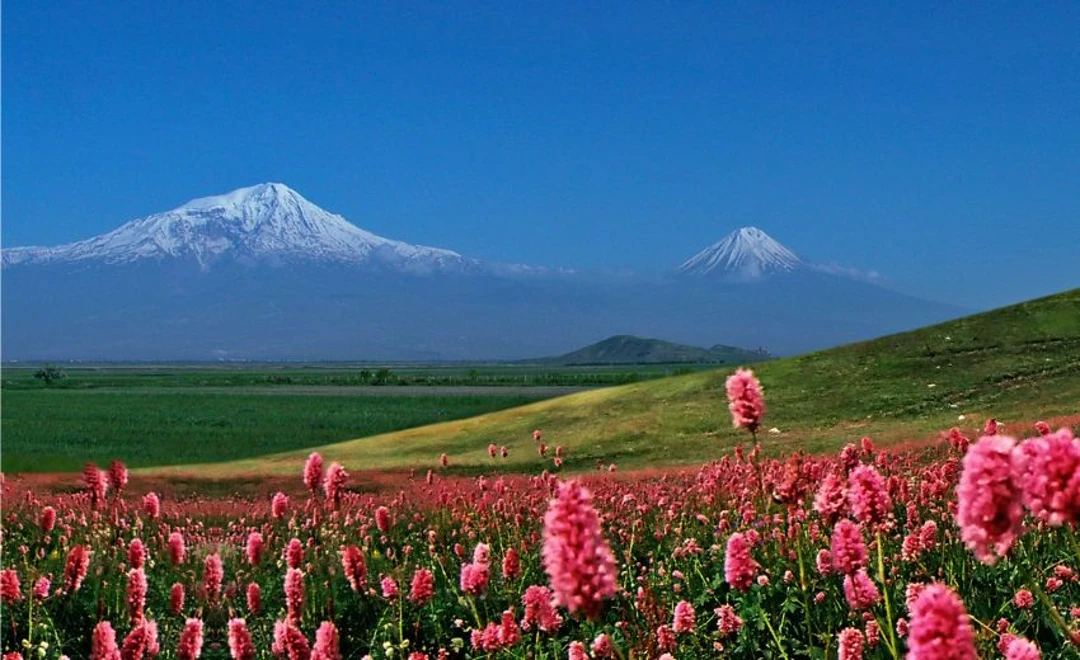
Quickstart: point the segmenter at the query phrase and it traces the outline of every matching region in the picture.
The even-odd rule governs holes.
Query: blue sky
[[[177,206],[186,200],[264,181],[284,181],[318,204],[382,235],[454,249],[474,257],[568,267],[655,270],[669,268],[739,225],[756,224],[808,259],[882,272],[896,289],[979,308],[1080,286],[1080,3],[497,3],[148,3],[5,3],[3,15],[3,244],[57,244],[104,232],[130,219]]]

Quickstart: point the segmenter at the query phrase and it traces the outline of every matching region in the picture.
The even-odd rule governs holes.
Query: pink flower
[[[1005,660],[1040,660],[1041,656],[1041,652],[1035,644],[1025,638],[1019,637],[1013,637],[1006,646],[1004,652]]]
[[[252,531],[247,538],[245,552],[248,563],[253,566],[257,566],[261,560],[263,549],[263,538],[260,532]]]
[[[300,540],[296,538],[292,538],[287,544],[285,550],[285,557],[287,568],[299,569],[304,559],[304,551],[303,546]]]
[[[288,497],[284,493],[278,492],[272,497],[271,504],[271,509],[272,517],[276,519],[281,519],[284,515],[288,507],[289,501]]]
[[[569,644],[568,651],[568,660],[588,660],[588,658],[585,645],[579,641],[574,641]]]
[[[489,444],[488,449],[488,453],[491,458],[495,458],[495,457],[497,453],[497,449],[496,445],[492,444]]]
[[[448,467],[449,463],[448,455],[446,453],[442,453],[440,457],[440,463],[443,468]]]
[[[976,660],[978,656],[975,649],[974,635],[962,600],[947,587],[938,582],[926,587],[911,606],[908,646],[908,660]]]
[[[881,596],[876,586],[866,573],[865,569],[860,569],[845,576],[843,586],[845,597],[852,610],[856,611],[868,609],[880,601]]]
[[[126,594],[126,602],[130,618],[133,625],[137,624],[143,619],[146,595],[148,586],[145,571],[141,568],[134,568],[129,571]]]
[[[177,657],[181,660],[195,660],[200,657],[203,643],[203,623],[200,619],[192,618],[186,621],[185,626],[180,636],[177,648]]]
[[[42,509],[39,525],[43,533],[48,534],[52,531],[55,525],[57,515],[54,507],[50,506],[47,506]]]
[[[484,543],[478,543],[474,550],[473,557],[473,563],[480,564],[490,564],[490,547]]]
[[[848,493],[852,514],[857,520],[866,525],[876,526],[886,522],[892,513],[893,505],[882,477],[874,467],[867,465],[860,465],[851,471],[849,475],[849,488]]]
[[[613,645],[610,638],[607,634],[602,633],[594,639],[592,646],[594,657],[599,658],[610,658],[613,654]]]
[[[434,577],[430,570],[423,568],[419,568],[414,573],[411,581],[410,592],[408,598],[410,602],[421,606],[430,602],[434,595]]]
[[[228,623],[228,644],[232,660],[254,660],[256,653],[252,638],[244,619],[238,618],[231,618]]]
[[[384,506],[379,506],[375,512],[375,517],[376,525],[379,531],[384,534],[389,532],[391,524],[390,517],[390,513],[388,508]]]
[[[357,546],[347,546],[342,549],[342,560],[343,572],[353,591],[360,591],[366,581],[367,569],[363,554]]]
[[[382,596],[387,599],[394,599],[398,597],[399,592],[397,584],[390,576],[383,576],[380,582]]]
[[[725,578],[729,585],[740,591],[746,591],[752,584],[758,565],[750,555],[750,544],[743,533],[733,533],[727,541],[724,565]]]
[[[317,452],[312,452],[309,456],[305,463],[303,474],[303,481],[313,497],[317,495],[319,489],[323,482],[323,457]]]
[[[0,570],[0,602],[10,605],[22,599],[20,581],[18,576],[14,569],[8,569]]]
[[[1015,593],[1013,600],[1015,606],[1021,609],[1029,609],[1034,603],[1034,598],[1032,592],[1026,589],[1020,589]]]
[[[221,558],[216,552],[206,557],[204,563],[203,586],[207,595],[208,601],[212,603],[216,602],[220,596],[224,577],[224,570]]]
[[[514,580],[521,573],[520,561],[518,551],[514,548],[509,548],[504,556],[502,564],[502,575],[505,580]]]
[[[304,584],[303,575],[300,570],[293,568],[288,568],[286,574],[284,586],[287,610],[287,620],[294,625],[299,623],[304,603]]]
[[[871,619],[866,622],[865,629],[865,634],[868,647],[872,649],[877,647],[880,641],[880,630],[876,620]]]
[[[693,632],[695,625],[695,612],[693,606],[685,600],[680,600],[675,607],[672,628],[675,633],[682,633]]]
[[[821,549],[817,554],[815,560],[815,564],[818,571],[822,576],[828,576],[832,571],[832,563],[831,552],[826,549]]]
[[[185,558],[186,552],[185,541],[182,533],[178,531],[174,531],[169,535],[168,544],[169,554],[172,565],[178,565],[183,563]]]
[[[108,621],[101,621],[95,627],[92,634],[90,660],[121,660],[120,650],[117,645],[115,631]]]
[[[148,492],[142,499],[143,510],[150,519],[157,519],[160,515],[160,498],[155,492]]]
[[[51,584],[51,580],[50,576],[41,576],[35,583],[33,590],[33,596],[42,601],[48,597]]]
[[[124,640],[120,650],[120,656],[122,660],[140,660],[145,656],[154,657],[160,652],[157,637],[157,628],[156,623],[144,620],[135,625]]]
[[[498,636],[499,643],[502,648],[507,648],[516,644],[521,640],[521,635],[520,630],[515,619],[513,609],[503,611],[499,625]]]
[[[311,660],[341,660],[342,656],[339,649],[340,645],[338,631],[335,625],[329,621],[324,621],[317,630],[315,643],[312,649]]]
[[[862,660],[863,656],[864,637],[861,631],[855,628],[848,627],[841,631],[838,636],[838,660]]]
[[[84,483],[91,500],[91,504],[93,508],[97,508],[100,503],[104,501],[108,487],[107,479],[103,472],[92,463],[85,464],[82,475]]]
[[[555,609],[553,593],[546,587],[533,585],[527,588],[522,598],[524,609],[522,628],[529,630],[534,626],[543,632],[554,632],[562,625],[562,618]]]
[[[261,588],[257,583],[253,582],[248,585],[246,592],[246,599],[249,612],[254,616],[258,616],[261,610]]]
[[[171,610],[174,614],[178,615],[182,613],[185,599],[185,591],[183,585],[179,583],[172,584],[170,591],[170,604]]]
[[[743,627],[743,621],[736,613],[733,607],[729,604],[725,604],[714,610],[717,617],[717,625],[719,633],[722,638],[738,632]]]
[[[834,571],[841,574],[850,574],[861,568],[865,568],[867,564],[868,554],[860,529],[851,520],[843,519],[834,525],[831,541],[831,550],[832,566]]]
[[[327,471],[324,484],[324,490],[327,501],[331,502],[333,506],[337,506],[348,478],[348,473],[339,462],[333,462]]]
[[[1051,427],[1047,422],[1040,420],[1035,423],[1035,428],[1039,435],[1045,436],[1051,434]]]
[[[108,470],[107,475],[110,486],[115,490],[118,497],[123,488],[127,485],[129,478],[128,471],[125,465],[119,460],[113,460]]]
[[[668,625],[664,624],[657,628],[656,634],[658,650],[665,651],[675,650],[676,645],[676,641],[674,633]]]
[[[146,560],[146,550],[145,546],[140,539],[137,538],[132,540],[127,549],[128,562],[132,568],[143,568]]]
[[[1018,537],[1023,516],[1019,490],[1012,477],[1012,459],[1015,441],[1008,436],[984,436],[970,448],[963,460],[963,470],[957,491],[958,501],[956,521],[961,530],[961,537],[980,562],[991,564],[1006,554]]]
[[[843,515],[848,503],[844,481],[842,477],[835,474],[829,474],[824,479],[815,496],[813,504],[814,510],[824,518],[827,524],[831,524],[838,518]]]
[[[751,370],[741,368],[726,379],[726,391],[734,427],[746,428],[752,432],[756,432],[765,411],[761,385]]]
[[[539,442],[542,438],[542,431],[538,429],[535,429],[532,434],[532,435],[534,442]]]
[[[1030,440],[1022,444],[1015,454],[1014,475],[1022,490],[1023,502],[1035,516],[1055,526],[1080,518],[1080,440],[1075,439],[1068,428],[1063,428],[1057,432]]]
[[[487,588],[489,580],[489,566],[484,563],[469,563],[462,566],[460,577],[460,589],[471,596],[481,596]]]
[[[544,520],[542,553],[544,566],[557,602],[571,612],[582,611],[588,619],[597,619],[603,607],[603,601],[615,594],[615,565],[613,556],[602,534],[599,517],[592,505],[590,492],[575,481],[559,484],[555,499],[550,501]]]
[[[79,590],[86,576],[89,565],[90,554],[87,548],[83,546],[74,546],[68,555],[66,562],[64,574],[64,592],[71,593]]]

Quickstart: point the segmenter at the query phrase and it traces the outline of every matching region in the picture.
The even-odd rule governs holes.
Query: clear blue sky
[[[988,306],[1080,285],[1080,2],[1014,3],[686,2],[530,3],[22,2],[3,6],[3,244],[51,244],[84,238],[193,198],[263,181],[284,181],[318,204],[382,235],[454,249],[474,257],[556,266],[653,270],[669,268],[739,225],[756,224],[809,259],[880,271],[900,290],[972,306]]]

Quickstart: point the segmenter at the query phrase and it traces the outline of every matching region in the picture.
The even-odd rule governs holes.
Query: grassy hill
[[[653,364],[703,363],[720,364],[737,364],[760,361],[771,357],[765,350],[749,350],[732,346],[718,345],[708,348],[685,345],[658,339],[646,338],[629,335],[617,335],[557,357],[542,358],[533,362],[541,364],[572,365]]]
[[[910,332],[754,366],[765,388],[768,409],[763,428],[777,427],[781,432],[760,434],[766,449],[830,450],[867,434],[881,444],[925,440],[939,430],[958,425],[973,433],[989,415],[1004,421],[1007,432],[1027,433],[1031,422],[1042,417],[1060,422],[1080,411],[1080,289]],[[479,471],[497,465],[510,470],[539,471],[552,464],[538,458],[530,433],[538,427],[549,446],[562,445],[568,450],[564,469],[589,469],[598,461],[618,463],[621,468],[689,463],[718,456],[747,437],[731,427],[722,387],[730,368],[724,369],[581,393],[471,418],[334,444],[320,449],[329,460],[339,460],[353,470],[436,467],[440,452],[448,452],[455,472]],[[306,452],[297,451],[253,460],[198,466],[201,475],[226,477],[246,473],[296,470]],[[490,459],[486,452],[489,443],[510,447],[509,459]]]

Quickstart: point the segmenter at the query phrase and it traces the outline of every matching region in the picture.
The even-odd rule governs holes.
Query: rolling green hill
[[[750,350],[731,346],[717,345],[707,349],[656,339],[625,335],[617,335],[560,356],[545,358],[533,361],[540,364],[573,365],[652,364],[702,363],[717,364],[737,364],[764,360],[771,357],[765,350]]]
[[[1080,410],[1080,289],[913,331],[797,357],[768,361],[754,367],[764,386],[768,409],[760,438],[766,450],[831,450],[866,434],[881,444],[923,441],[956,424],[971,434],[991,415],[1004,422],[1006,432],[1026,433],[1035,419],[1074,423]],[[449,453],[452,471],[465,472],[487,470],[494,464],[506,469],[538,472],[552,464],[538,457],[531,436],[532,429],[543,429],[546,443],[566,447],[566,469],[589,469],[598,461],[615,462],[624,468],[691,463],[716,457],[748,437],[731,426],[722,389],[728,368],[586,392],[465,419],[334,444],[320,449],[328,460],[340,460],[353,471],[436,467],[441,452]],[[306,452],[291,452],[252,460],[198,466],[201,475],[225,477],[248,473],[296,470]],[[509,447],[509,459],[491,459],[487,454],[488,443]]]

